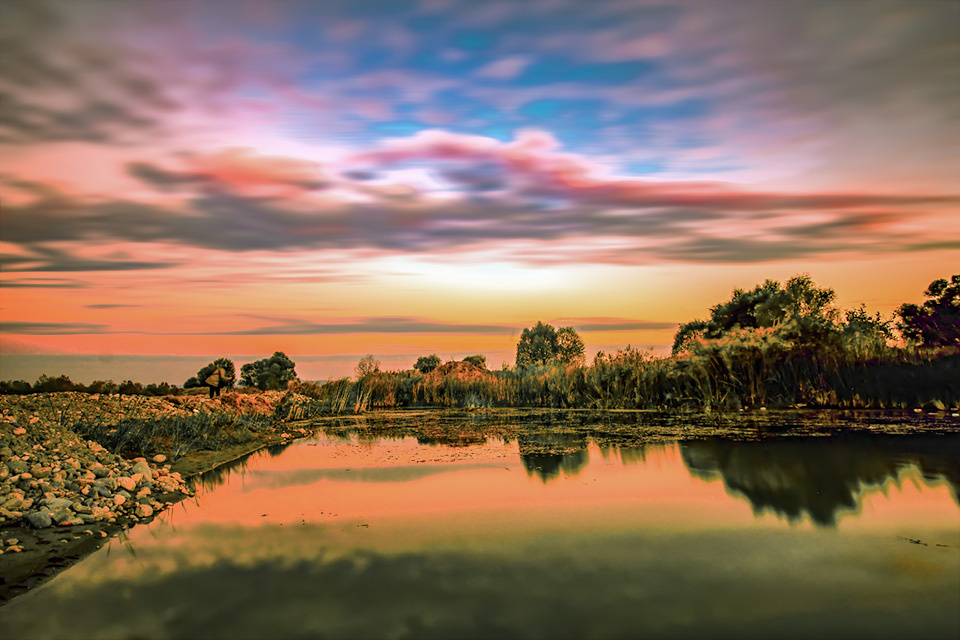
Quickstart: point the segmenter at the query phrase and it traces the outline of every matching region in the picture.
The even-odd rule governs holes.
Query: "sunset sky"
[[[492,367],[512,362],[519,332],[539,320],[578,329],[589,355],[626,346],[667,348],[678,323],[702,317],[735,288],[804,273],[837,291],[839,305],[889,313],[902,302],[920,302],[930,281],[956,273],[960,264],[960,1],[938,1],[490,1],[222,1],[3,1],[0,13],[0,380],[31,375],[23,354],[47,354],[44,372],[54,375],[85,353],[109,358],[101,377],[182,383],[196,368],[152,365],[125,355],[261,358],[281,349],[297,362],[301,378],[348,376],[362,354],[375,354],[387,369],[410,368],[418,356],[436,352],[446,360],[482,352]],[[94,377],[70,368],[75,381]]]

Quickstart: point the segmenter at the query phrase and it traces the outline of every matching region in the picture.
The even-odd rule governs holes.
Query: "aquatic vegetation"
[[[170,452],[174,461],[191,451],[203,449],[216,449],[255,440],[257,432],[270,428],[274,419],[268,415],[202,411],[196,414],[185,416],[174,415],[122,418],[116,422],[83,420],[67,425],[72,431],[105,447],[113,453],[144,456],[157,451]]]

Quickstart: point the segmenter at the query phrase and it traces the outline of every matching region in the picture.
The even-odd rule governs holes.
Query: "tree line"
[[[865,306],[841,312],[833,289],[818,286],[808,275],[797,275],[782,284],[769,279],[750,290],[735,289],[729,299],[712,306],[706,319],[682,323],[675,334],[671,356],[661,359],[628,346],[613,354],[598,353],[590,367],[586,363],[584,342],[573,327],[555,327],[541,322],[523,330],[517,344],[515,364],[491,373],[481,353],[443,364],[438,354],[420,356],[409,371],[381,372],[379,361],[371,354],[359,359],[353,381],[345,377],[322,386],[298,381],[294,362],[282,352],[242,366],[238,380],[234,363],[226,357],[212,361],[185,382],[184,389],[204,386],[204,381],[219,368],[226,372],[227,386],[241,385],[264,390],[294,388],[316,399],[336,397],[336,407],[401,406],[420,404],[574,406],[741,406],[769,401],[841,403],[869,378],[870,396],[884,395],[905,374],[908,387],[931,376],[934,387],[960,357],[960,275],[933,281],[925,291],[923,304],[903,303],[889,319],[867,312]],[[98,381],[84,387],[64,377],[41,376],[34,386],[22,381],[0,382],[0,393],[71,391],[157,395],[181,392],[176,386]],[[938,392],[947,399],[960,392],[954,385]],[[894,407],[900,402],[888,398],[872,403]]]

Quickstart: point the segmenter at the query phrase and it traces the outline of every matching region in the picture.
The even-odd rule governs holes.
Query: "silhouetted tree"
[[[77,390],[78,386],[82,389],[82,386],[72,382],[68,376],[62,375],[55,378],[51,378],[44,374],[41,374],[37,381],[33,386],[33,391],[39,393],[61,392]]]
[[[900,317],[898,327],[903,337],[917,342],[925,346],[960,346],[960,275],[953,275],[949,282],[945,279],[939,279],[932,282],[924,293],[928,299],[921,305],[906,303],[900,306],[896,312]]]
[[[432,355],[419,357],[413,368],[422,374],[426,374],[440,366],[441,360],[437,354],[430,354]]]
[[[358,379],[380,371],[380,361],[376,359],[373,355],[368,354],[361,358],[355,368],[355,373]]]

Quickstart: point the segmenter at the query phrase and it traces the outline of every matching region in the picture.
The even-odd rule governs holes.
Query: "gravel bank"
[[[0,604],[39,584],[131,526],[152,520],[156,515],[193,493],[189,482],[193,476],[267,445],[307,434],[305,429],[278,422],[262,432],[246,434],[245,441],[215,451],[198,449],[185,455],[163,450],[163,442],[144,456],[125,458],[78,434],[69,425],[95,423],[109,426],[121,420],[194,415],[201,412],[274,416],[282,403],[286,408],[305,399],[278,392],[229,393],[212,400],[198,395],[158,397],[65,393],[0,396],[0,594]]]

